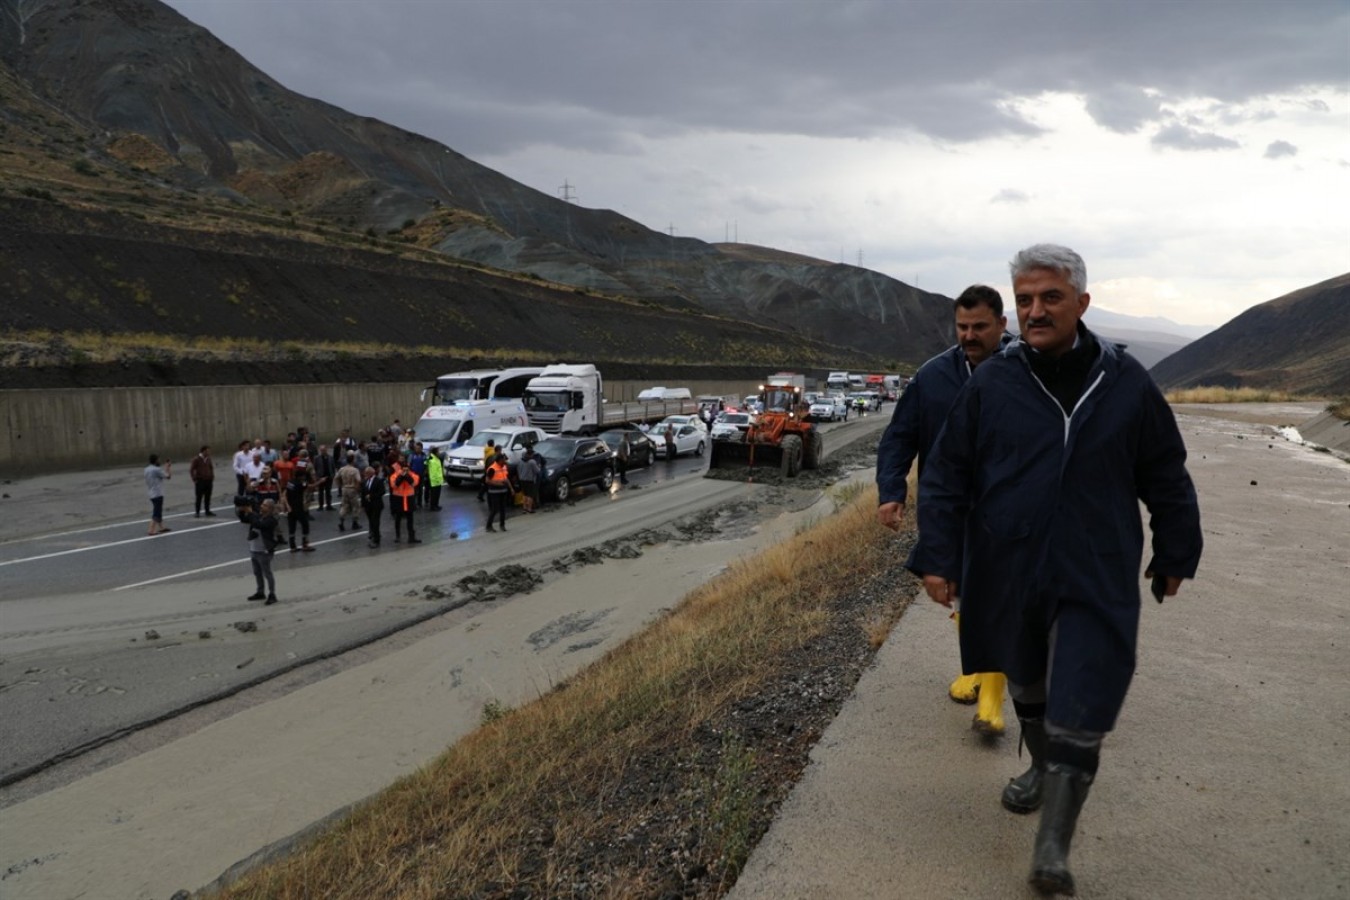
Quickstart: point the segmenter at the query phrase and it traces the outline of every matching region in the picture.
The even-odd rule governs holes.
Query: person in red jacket
[[[395,533],[395,543],[400,542],[402,527],[406,520],[409,544],[422,543],[415,535],[414,522],[414,512],[416,493],[420,479],[417,473],[408,468],[406,455],[399,454],[396,461],[393,465],[389,479],[389,489],[392,496],[391,509]]]

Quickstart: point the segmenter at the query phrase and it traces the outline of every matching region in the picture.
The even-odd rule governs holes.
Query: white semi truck
[[[538,366],[525,366],[505,368],[469,370],[445,374],[437,378],[434,384],[422,390],[421,399],[425,400],[430,391],[432,405],[450,405],[458,401],[481,400],[500,398],[522,398],[529,381],[543,372],[543,368]]]
[[[557,364],[546,368],[542,373],[531,380],[525,390],[523,399],[530,424],[550,434],[596,434],[600,428],[603,399],[603,381],[599,370],[592,364],[571,365]]]
[[[691,398],[669,399],[608,404],[604,403],[603,378],[594,364],[557,364],[546,367],[542,373],[530,381],[524,392],[523,400],[530,424],[552,435],[590,435],[608,427],[634,423],[655,422],[674,414],[691,414],[697,412],[697,403]]]

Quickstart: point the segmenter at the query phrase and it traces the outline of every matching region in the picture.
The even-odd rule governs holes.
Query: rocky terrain
[[[158,0],[0,0],[0,290],[15,299],[6,329],[156,334],[177,339],[250,337],[276,341],[314,340],[444,346],[455,355],[522,358],[525,351],[617,362],[667,361],[895,370],[913,367],[951,342],[948,300],[873,272],[762,248],[671,237],[607,210],[588,210],[530,189],[427,138],[296,95]]]
[[[1154,378],[1164,389],[1206,386],[1262,388],[1326,396],[1350,395],[1350,272],[1255,306],[1218,329],[1183,348],[1150,369]]]

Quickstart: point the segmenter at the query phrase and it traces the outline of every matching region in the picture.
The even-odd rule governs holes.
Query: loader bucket
[[[713,442],[710,466],[717,469],[746,469],[748,474],[756,470],[764,469],[781,472],[785,476],[796,476],[800,461],[800,445],[789,440],[785,442],[793,452],[784,453],[784,445],[769,443],[751,443],[731,441]]]

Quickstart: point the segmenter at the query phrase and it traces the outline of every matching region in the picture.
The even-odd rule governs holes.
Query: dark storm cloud
[[[914,0],[813,0],[707,3],[624,0],[462,0],[458,2],[296,3],[289,0],[169,0],[176,7],[293,89],[446,141],[472,157],[543,143],[611,152],[631,135],[707,130],[865,138],[914,132],[952,143],[1038,131],[1006,106],[1008,99],[1052,90],[1079,93],[1100,125],[1128,133],[1157,120],[1160,100],[1200,96],[1230,104],[1303,86],[1344,84],[1344,40],[1350,9],[1342,0],[1157,3],[1057,0],[944,4]]]
[[[1160,129],[1151,140],[1153,147],[1166,148],[1188,151],[1199,151],[1235,149],[1240,146],[1237,141],[1211,132],[1204,132],[1185,124],[1176,123]]]
[[[1269,144],[1263,156],[1268,159],[1276,159],[1288,156],[1291,157],[1298,154],[1298,148],[1293,144],[1282,140],[1278,140]]]

